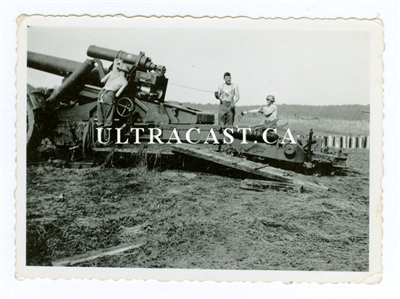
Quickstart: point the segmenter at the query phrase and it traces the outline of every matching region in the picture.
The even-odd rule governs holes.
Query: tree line
[[[370,105],[334,105],[322,106],[300,105],[292,105],[283,104],[277,105],[278,109],[278,113],[281,117],[292,118],[318,119],[319,118],[353,120],[369,120],[369,115]],[[203,104],[184,102],[181,105],[193,108],[212,113],[218,113],[219,104]],[[251,105],[247,106],[238,106],[235,110],[239,113],[244,110],[258,109],[260,106],[255,105]]]

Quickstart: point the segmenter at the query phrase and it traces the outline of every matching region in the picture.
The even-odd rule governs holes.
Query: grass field
[[[283,124],[288,123],[288,126],[293,134],[300,135],[307,134],[312,127],[315,135],[322,136],[332,135],[351,136],[369,136],[369,113],[364,113],[370,110],[369,105],[350,105],[316,106],[294,105],[278,105],[278,112],[279,124]],[[263,115],[259,114],[249,114],[241,117],[240,112],[245,110],[258,109],[260,106],[238,106],[236,109],[235,125],[252,126],[263,123]],[[182,103],[184,105],[212,113],[218,114],[218,104],[204,104]],[[265,102],[260,102],[261,106]]]
[[[224,169],[219,169],[219,175],[203,172],[175,170],[162,171],[148,170],[142,167],[118,169],[111,168],[105,169],[96,168],[79,170],[55,168],[51,166],[27,167],[27,265],[50,266],[52,261],[91,251],[141,240],[147,242],[144,246],[116,255],[100,258],[76,265],[84,267],[135,267],[160,268],[239,269],[329,271],[368,271],[369,217],[369,150],[356,150],[351,153],[349,166],[358,168],[362,174],[315,178],[330,187],[331,191],[318,191],[300,194],[293,191],[275,191],[257,192],[238,189],[243,176],[231,175]]]
[[[308,134],[311,128],[313,129],[314,135],[321,136],[335,135],[354,136],[369,136],[369,120],[349,120],[327,119],[311,119],[289,118],[279,117],[278,125],[289,124],[284,128],[290,128],[291,132],[296,135]],[[244,126],[254,126],[263,123],[264,117],[260,114],[254,114],[242,116],[237,114],[235,118],[235,125]]]
[[[312,118],[344,120],[369,120],[369,115],[370,105],[294,105],[280,104],[279,100],[277,100],[278,113],[279,117],[296,118]],[[183,102],[182,105],[205,111],[212,113],[218,113],[219,105],[216,100],[214,103],[203,104]],[[246,105],[246,99],[241,99],[236,108],[239,114],[242,110],[248,110],[257,109],[261,106],[266,104],[265,100],[260,100],[259,105]],[[179,102],[171,102],[175,104]]]

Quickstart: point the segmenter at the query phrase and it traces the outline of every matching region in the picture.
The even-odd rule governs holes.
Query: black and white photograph
[[[18,155],[17,224],[17,274],[24,278],[74,278],[242,281],[323,282],[379,282],[381,277],[381,237],[382,118],[383,26],[379,20],[320,20],[298,19],[200,18],[50,17],[36,16],[21,18],[18,35]]]

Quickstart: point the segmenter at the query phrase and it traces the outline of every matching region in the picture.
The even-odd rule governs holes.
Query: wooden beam
[[[172,152],[175,153],[187,155],[205,160],[211,162],[242,171],[266,178],[270,180],[292,183],[301,186],[308,187],[309,189],[322,190],[328,190],[329,188],[311,181],[307,176],[293,172],[273,167],[269,167],[265,164],[251,161],[241,158],[230,156],[224,153],[216,152],[209,148],[199,148],[192,145],[182,144],[172,145]]]
[[[304,190],[303,186],[300,186],[296,184],[284,182],[269,181],[263,180],[254,180],[246,179],[241,181],[240,186],[241,189],[259,191],[264,191],[270,189],[278,189],[276,190],[289,189],[296,190],[302,193]]]
[[[93,151],[98,152],[110,152],[113,148],[115,153],[121,153],[136,154],[142,151],[143,153],[152,154],[159,154],[163,156],[173,156],[174,154],[169,150],[162,150],[159,148],[147,148],[145,149],[137,147],[124,147],[109,146],[105,147],[95,147],[94,146]]]
[[[66,266],[84,262],[108,255],[114,255],[125,251],[143,246],[146,242],[139,242],[135,244],[125,244],[113,247],[107,248],[107,249],[91,251],[86,253],[77,255],[72,257],[62,259],[51,262],[53,266]]]
[[[172,152],[184,154],[202,159],[236,169],[257,175],[260,175],[267,178],[279,181],[291,182],[292,180],[289,178],[284,176],[284,171],[269,167],[268,171],[261,172],[256,169],[264,165],[263,164],[250,161],[244,159],[231,156],[222,153],[215,152],[209,149],[202,149],[192,146],[183,144],[172,146]]]

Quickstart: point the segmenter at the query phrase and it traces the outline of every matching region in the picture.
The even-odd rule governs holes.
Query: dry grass
[[[328,177],[318,178],[333,190],[300,194],[290,191],[271,191],[261,193],[239,189],[240,179],[203,173],[147,171],[145,167],[127,169],[97,168],[84,170],[62,169],[46,166],[28,167],[27,216],[27,265],[50,265],[51,261],[86,252],[141,240],[147,241],[145,246],[118,255],[103,257],[78,266],[169,268],[294,270],[359,271],[368,270],[368,195],[368,151],[354,151],[350,164],[362,170],[363,175],[340,177]]]

